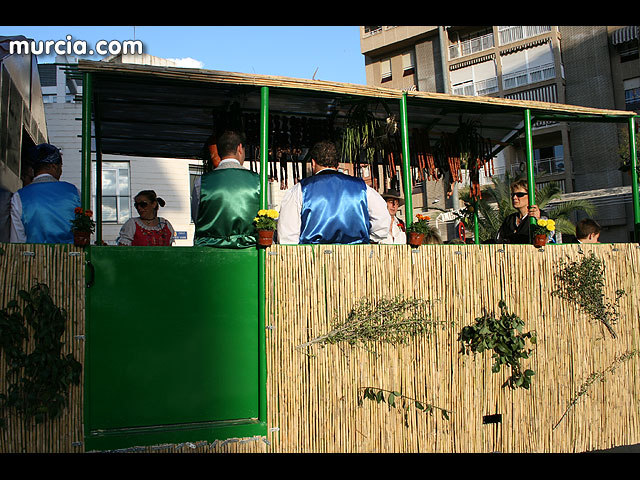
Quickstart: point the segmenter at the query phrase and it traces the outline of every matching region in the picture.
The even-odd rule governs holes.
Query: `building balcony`
[[[551,32],[551,26],[499,26],[498,31],[500,46],[519,41],[528,38]]]
[[[449,46],[449,60],[453,60],[465,56],[488,50],[494,47],[494,37],[492,33],[460,42]]]
[[[546,64],[521,70],[511,73],[505,74],[502,76],[503,82],[503,90],[511,89],[530,84],[555,78],[555,67],[553,63]]]
[[[476,82],[471,82],[471,81],[461,84],[452,86],[452,94],[456,95],[479,96],[484,96],[498,92],[498,81],[497,77],[491,78]]]

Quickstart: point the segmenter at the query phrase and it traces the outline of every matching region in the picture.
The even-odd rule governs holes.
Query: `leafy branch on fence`
[[[402,410],[405,426],[409,427],[408,420],[408,414],[409,410],[412,406],[417,410],[428,414],[433,415],[434,411],[440,411],[443,419],[449,420],[449,411],[440,407],[435,406],[429,403],[422,401],[403,395],[399,392],[395,391],[387,390],[375,387],[359,387],[358,392],[358,405],[362,406],[364,399],[368,399],[379,404],[386,402],[390,408],[397,408]]]
[[[536,343],[536,332],[529,332],[523,333],[524,322],[516,315],[508,312],[507,307],[504,301],[499,301],[501,312],[500,318],[496,318],[495,313],[486,313],[481,317],[476,318],[474,325],[464,327],[457,338],[462,344],[460,354],[481,353],[486,350],[493,350],[494,363],[492,367],[492,373],[498,373],[503,365],[510,367],[512,375],[503,383],[502,388],[507,386],[513,389],[518,387],[529,389],[534,371],[530,369],[523,370],[520,361],[528,358],[533,349],[526,348],[526,338],[532,345]]]
[[[570,409],[574,407],[583,396],[588,394],[589,389],[595,382],[599,380],[604,383],[605,379],[605,375],[608,373],[614,373],[616,368],[623,362],[631,360],[634,356],[640,356],[640,350],[637,349],[628,351],[614,359],[612,363],[605,369],[599,372],[595,372],[590,375],[581,386],[563,414],[556,424],[554,425],[553,429],[554,431],[567,415]]]
[[[35,285],[29,291],[19,290],[17,295],[25,302],[22,310],[17,300],[11,300],[4,309],[0,310],[0,348],[4,353],[7,370],[6,379],[8,386],[7,394],[0,394],[0,413],[12,410],[22,415],[25,421],[33,419],[38,423],[58,417],[66,405],[68,397],[68,391],[71,384],[79,385],[82,367],[72,354],[63,355],[62,351],[63,343],[61,339],[65,331],[67,316],[65,311],[55,305],[49,294],[48,286],[40,283]],[[5,418],[0,416],[0,427],[5,425]],[[27,354],[31,339],[33,339],[32,351]]]
[[[592,253],[580,260],[561,264],[561,270],[555,274],[555,279],[560,286],[550,294],[571,302],[592,318],[602,323],[607,329],[613,338],[617,337],[612,325],[617,322],[619,302],[620,298],[627,293],[619,288],[615,293],[616,297],[613,302],[605,302],[604,285],[604,261],[599,259]]]
[[[365,298],[357,302],[344,320],[334,319],[331,331],[295,347],[301,349],[316,344],[324,345],[345,342],[351,345],[361,344],[367,345],[377,342],[383,342],[396,345],[405,343],[412,337],[422,334],[429,334],[436,325],[442,325],[446,322],[438,322],[431,320],[429,310],[430,302],[425,300],[397,296],[393,298],[383,298],[375,302]]]

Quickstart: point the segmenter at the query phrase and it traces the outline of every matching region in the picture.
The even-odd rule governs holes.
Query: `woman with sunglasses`
[[[175,232],[168,220],[158,216],[158,210],[160,206],[164,206],[165,202],[162,198],[158,197],[153,190],[145,190],[138,193],[134,199],[134,205],[140,216],[128,220],[121,229],[118,241],[118,245],[132,246],[170,246],[174,241]]]
[[[545,212],[543,212],[535,205],[529,206],[528,187],[528,183],[525,179],[520,179],[511,184],[511,199],[512,205],[516,210],[516,212],[506,217],[503,222],[497,235],[497,243],[523,244],[527,244],[531,243],[530,234],[530,229],[531,217],[538,219],[542,218],[547,219]]]

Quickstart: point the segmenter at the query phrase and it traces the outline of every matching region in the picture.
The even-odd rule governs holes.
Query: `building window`
[[[540,175],[562,173],[565,171],[563,148],[562,145],[554,145],[556,146],[545,147],[534,149],[534,169],[536,175]]]
[[[131,216],[130,168],[128,162],[103,162],[102,167],[102,221],[105,223],[111,223],[124,224]],[[95,194],[96,188],[96,177],[94,173],[92,181],[93,187],[92,204],[95,212],[96,200]],[[92,171],[95,172],[95,162]]]
[[[387,82],[392,80],[391,60],[392,59],[388,58],[381,61],[381,81],[382,83]]]
[[[640,111],[640,76],[632,79],[626,80],[624,82],[625,104],[625,109],[629,111]]]
[[[372,35],[378,33],[382,31],[382,26],[364,26],[364,36]]]
[[[415,73],[415,58],[414,53],[415,52],[411,51],[406,53],[402,55],[403,65],[403,76],[411,75]]]

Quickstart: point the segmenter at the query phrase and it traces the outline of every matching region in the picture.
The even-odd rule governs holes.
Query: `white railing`
[[[494,47],[494,38],[493,33],[488,34],[460,42],[449,46],[449,60],[451,60],[483,51]]]
[[[489,94],[498,92],[498,80],[496,76],[491,78],[475,82],[469,82],[456,86],[452,86],[452,93],[455,95],[480,96],[485,96]]]
[[[551,32],[551,26],[498,26],[499,41],[501,46],[521,40],[546,33]]]
[[[506,89],[516,88],[525,85],[555,78],[555,68],[553,62],[539,66],[521,70],[511,73],[503,75],[503,88]]]
[[[534,170],[536,175],[562,173],[565,171],[564,158],[562,157],[549,157],[551,158],[536,159],[534,162]]]

